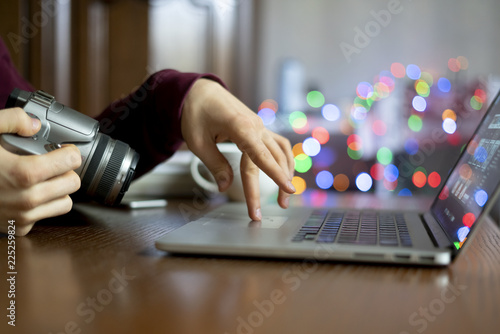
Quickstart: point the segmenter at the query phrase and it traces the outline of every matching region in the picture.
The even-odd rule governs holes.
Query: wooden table
[[[0,285],[0,333],[221,333],[461,333],[498,333],[500,326],[500,231],[489,219],[484,222],[472,243],[451,266],[444,268],[406,267],[341,263],[317,263],[313,261],[284,261],[278,260],[172,256],[155,249],[154,240],[185,223],[190,218],[221,203],[220,197],[206,201],[199,198],[169,200],[167,208],[130,211],[126,209],[111,209],[89,204],[77,204],[69,215],[40,222],[28,236],[16,238],[15,291],[15,327],[8,326],[9,288],[7,260],[7,236],[0,237],[2,279]],[[363,207],[376,205],[371,199],[348,196],[335,199],[340,204]],[[311,201],[310,197],[294,199],[297,205]],[[385,200],[383,206],[398,206],[398,202]]]

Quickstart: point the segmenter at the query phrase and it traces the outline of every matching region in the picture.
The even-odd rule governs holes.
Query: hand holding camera
[[[0,110],[0,220],[0,232],[4,230],[4,221],[15,219],[18,227],[16,235],[25,235],[37,220],[67,213],[71,208],[72,202],[68,195],[80,189],[81,195],[109,205],[119,204],[133,177],[138,160],[138,154],[126,144],[112,139],[108,136],[98,132],[98,122],[59,103],[51,96],[41,91],[32,93],[15,89],[10,96],[6,106],[11,109]]]
[[[69,196],[80,188],[80,178],[73,170],[78,168],[81,164],[81,158],[79,150],[73,145],[67,145],[55,151],[42,155],[19,156],[8,151],[0,146],[0,232],[7,233],[7,221],[15,220],[16,235],[25,235],[30,231],[36,221],[46,218],[60,215],[68,212],[72,206],[72,202]],[[22,136],[31,136],[38,132],[41,124],[38,120],[34,122],[21,108],[0,110],[0,133],[13,133]]]

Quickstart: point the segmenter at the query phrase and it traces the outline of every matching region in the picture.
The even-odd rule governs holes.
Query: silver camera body
[[[78,194],[89,198],[106,205],[115,205],[119,204],[132,181],[139,158],[138,154],[126,143],[119,141],[99,132],[99,122],[56,101],[54,97],[42,91],[30,92],[14,89],[10,95],[6,104],[6,108],[21,107],[30,117],[40,119],[42,128],[32,137],[24,137],[13,134],[0,134],[0,144],[10,152],[23,155],[43,154],[59,148],[64,144],[73,144],[79,148],[82,156],[82,165],[74,171],[81,177],[81,187]]]

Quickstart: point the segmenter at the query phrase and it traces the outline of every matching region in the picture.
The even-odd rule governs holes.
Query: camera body
[[[43,154],[59,148],[64,144],[73,144],[79,148],[82,156],[82,165],[74,171],[79,175],[82,180],[80,194],[107,205],[118,205],[132,181],[139,158],[138,154],[125,143],[115,140],[104,134],[99,132],[99,122],[56,101],[54,97],[42,91],[30,92],[14,89],[10,95],[6,104],[6,108],[21,107],[30,117],[40,119],[42,128],[32,137],[24,137],[13,134],[0,134],[0,145],[11,152],[22,155]]]

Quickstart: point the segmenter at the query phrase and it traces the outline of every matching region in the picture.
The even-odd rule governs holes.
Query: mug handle
[[[199,166],[204,164],[201,161],[198,157],[194,156],[192,162],[191,160],[190,171],[192,176],[194,180],[200,187],[209,192],[216,193],[218,192],[218,186],[214,179],[212,175],[210,173],[211,180],[206,179],[205,177],[200,174],[199,170]]]

